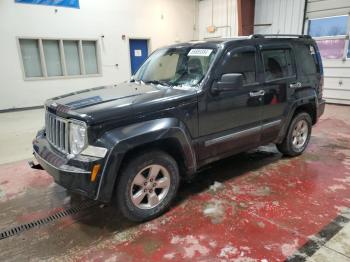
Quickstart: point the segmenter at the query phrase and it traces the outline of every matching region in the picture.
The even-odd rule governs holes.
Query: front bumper
[[[96,181],[92,182],[91,179],[91,172],[94,165],[99,163],[102,167],[104,163],[104,159],[86,156],[77,156],[71,159],[67,159],[67,156],[58,151],[46,140],[44,132],[41,130],[33,141],[33,154],[39,163],[54,179],[56,183],[71,191],[82,195],[92,199],[95,199],[101,174],[98,174]]]

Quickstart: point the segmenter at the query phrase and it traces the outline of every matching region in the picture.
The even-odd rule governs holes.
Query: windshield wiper
[[[149,80],[151,81],[146,81],[143,83],[149,84],[153,84],[157,85],[159,84],[161,85],[170,87],[171,85],[170,83],[166,81],[156,80]]]

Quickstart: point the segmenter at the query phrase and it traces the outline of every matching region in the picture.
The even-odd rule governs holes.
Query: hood
[[[189,102],[196,98],[196,89],[188,87],[168,87],[160,85],[131,83],[122,83],[122,84],[111,86],[106,86],[84,90],[56,97],[48,100],[46,103],[48,110],[53,112],[58,115],[64,117],[73,117],[87,122],[92,124],[119,119],[162,110],[169,108],[175,107],[180,104]]]

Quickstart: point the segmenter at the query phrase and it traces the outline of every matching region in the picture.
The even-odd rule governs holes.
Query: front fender
[[[98,140],[96,145],[108,148],[108,152],[105,164],[100,175],[97,193],[95,199],[104,202],[109,202],[112,196],[117,176],[124,157],[128,151],[140,146],[165,139],[170,138],[174,139],[179,145],[182,151],[187,172],[192,173],[196,171],[196,156],[192,144],[192,140],[183,123],[177,119],[173,118],[162,118],[133,124],[108,131]]]

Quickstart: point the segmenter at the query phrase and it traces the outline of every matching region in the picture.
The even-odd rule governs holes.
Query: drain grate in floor
[[[72,207],[65,210],[60,211],[51,215],[47,217],[36,220],[7,229],[1,230],[0,233],[0,240],[11,237],[32,229],[52,222],[67,216],[75,214],[85,209],[93,206],[97,204],[97,202],[91,201],[87,201],[80,204],[80,205],[76,207]]]

